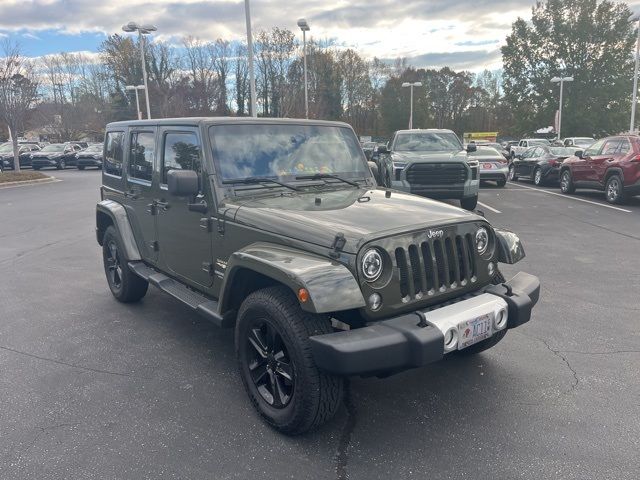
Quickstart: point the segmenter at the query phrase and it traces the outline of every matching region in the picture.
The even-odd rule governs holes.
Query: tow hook
[[[425,314],[421,311],[416,311],[415,313],[419,318],[420,319],[418,323],[417,324],[418,327],[423,328],[429,326],[428,322],[427,322]]]

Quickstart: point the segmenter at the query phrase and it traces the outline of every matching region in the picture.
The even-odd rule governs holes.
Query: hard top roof
[[[275,118],[233,117],[179,117],[175,118],[163,118],[144,120],[133,120],[108,123],[107,128],[147,126],[174,126],[178,125],[183,126],[214,125],[227,124],[269,124],[310,125],[318,125],[350,127],[347,123],[334,121],[329,121],[309,119]]]

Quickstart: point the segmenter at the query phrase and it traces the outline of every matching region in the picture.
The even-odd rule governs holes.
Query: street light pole
[[[137,109],[137,114],[138,120],[142,120],[141,114],[140,107],[138,90],[143,90],[145,89],[144,85],[138,85],[136,86],[127,86],[124,88],[128,91],[134,90],[135,92],[136,103]]]
[[[403,88],[409,87],[410,89],[410,107],[409,130],[413,129],[413,88],[416,87],[421,87],[423,83],[419,82],[404,82],[402,85]]]
[[[148,84],[148,79],[145,58],[145,44],[144,35],[145,35],[157,30],[157,27],[150,25],[140,25],[134,22],[130,22],[123,26],[122,30],[129,33],[137,31],[139,36],[140,50],[143,75],[143,81],[145,90],[145,94],[147,113],[147,118],[151,120],[150,104]]]
[[[563,106],[563,86],[564,82],[571,82],[575,79],[572,77],[553,77],[551,80],[552,83],[560,83],[560,92],[559,107],[558,120],[557,139],[559,140],[561,137],[562,108]]]
[[[639,63],[640,51],[640,15],[638,18],[638,29],[636,46],[635,63],[634,77],[633,88],[632,103],[630,124],[629,133],[633,133],[635,130],[635,117],[637,100],[638,80]]]
[[[306,46],[306,32],[310,30],[308,23],[305,19],[298,19],[297,24],[303,32],[303,52],[304,74],[304,87],[305,109],[305,118],[309,119],[308,96],[308,90],[307,69]]]
[[[253,63],[253,49],[251,25],[250,8],[250,0],[245,0],[246,27],[247,31],[248,62],[250,82],[250,112],[252,117],[257,117],[256,95],[255,77]]]

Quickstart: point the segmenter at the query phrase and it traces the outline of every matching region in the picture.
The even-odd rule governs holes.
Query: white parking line
[[[478,201],[477,203],[487,209],[495,213],[501,214],[502,212],[484,203]]]
[[[547,194],[559,196],[566,199],[578,201],[595,205],[628,213],[633,213],[632,211],[618,207],[588,200],[564,194],[549,191],[537,188],[514,183],[510,182],[510,186],[533,190]]]

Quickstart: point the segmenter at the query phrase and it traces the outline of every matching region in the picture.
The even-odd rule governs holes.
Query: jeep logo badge
[[[427,233],[427,237],[430,239],[437,238],[442,238],[444,233],[443,230],[433,230],[429,229]]]

